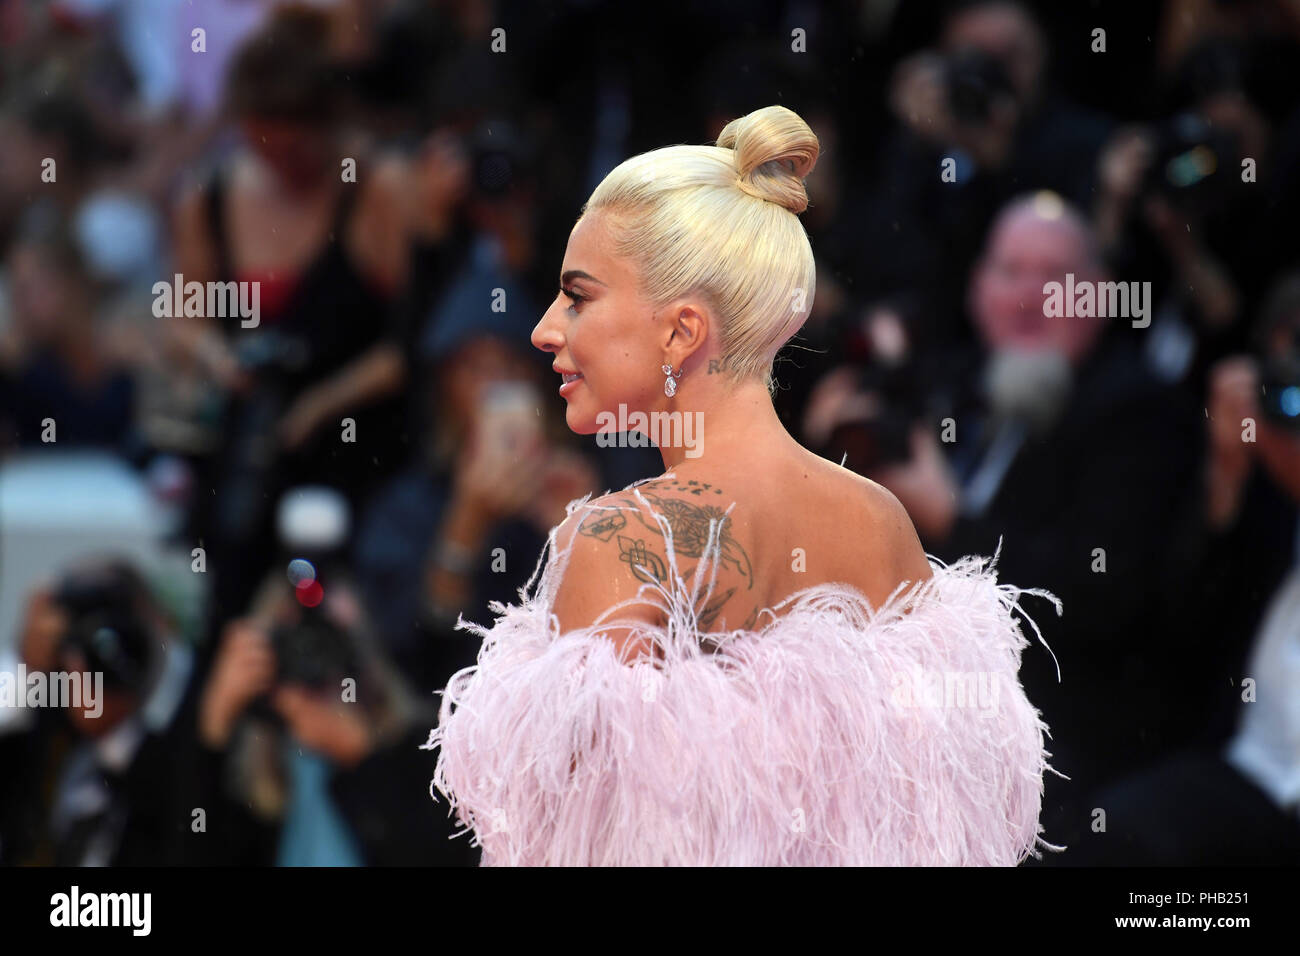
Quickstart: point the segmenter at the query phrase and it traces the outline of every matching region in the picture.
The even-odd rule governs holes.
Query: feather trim
[[[663,659],[621,663],[597,625],[561,634],[550,612],[568,554],[557,553],[555,531],[517,605],[492,604],[497,619],[490,627],[459,621],[483,639],[476,665],[454,674],[443,693],[438,722],[424,748],[439,750],[431,790],[441,791],[489,865],[1015,865],[1039,849],[1061,850],[1041,839],[1039,820],[1050,733],[1017,679],[1021,653],[1028,643],[1015,619],[1016,611],[1043,637],[1018,600],[1025,593],[1045,597],[1062,613],[1061,601],[1046,591],[996,583],[994,558],[966,557],[949,566],[930,556],[933,579],[895,592],[878,610],[857,589],[836,583],[807,588],[771,609],[762,628],[708,635],[717,650],[704,652],[694,622],[700,589],[713,589],[721,523],[711,528],[706,554],[689,583],[677,574],[669,524],[632,488],[664,531],[674,587],[643,586],[641,598],[661,605],[669,623],[660,628],[642,625],[663,651]]]

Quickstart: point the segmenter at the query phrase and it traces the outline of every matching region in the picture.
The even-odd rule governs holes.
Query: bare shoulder
[[[869,513],[877,521],[883,526],[899,533],[915,533],[913,523],[904,506],[894,493],[885,486],[863,476],[853,475],[859,485],[863,502]]]
[[[669,478],[647,482],[637,487],[601,496],[576,509],[557,531],[557,546],[573,552],[570,560],[601,561],[620,566],[636,581],[664,584],[670,579],[670,556],[690,562],[703,556],[711,538],[721,543],[724,562],[733,557],[733,563],[749,574],[748,556],[736,550],[728,508],[731,502],[722,489],[704,481]],[[678,568],[683,576],[688,568]]]
[[[646,502],[631,491],[620,491],[593,499],[576,508],[556,530],[556,551],[567,555],[562,591],[571,591],[576,587],[582,587],[607,605],[634,596],[642,583],[661,583],[667,580],[667,565],[661,544],[646,540],[651,536],[655,520]]]
[[[705,557],[717,562],[707,566],[716,586],[700,596],[696,611],[698,625],[705,631],[742,612],[738,609],[752,598],[755,574],[747,544],[737,538],[727,508],[732,502],[723,490],[706,481],[669,477],[598,498],[576,509],[557,531],[556,547],[568,555],[557,603],[571,612],[572,620],[585,620],[616,603],[633,602],[632,616],[639,620],[662,621],[663,614],[645,598],[647,592],[672,591],[677,581],[692,582]]]
[[[552,610],[562,632],[599,625],[599,631],[611,640],[624,661],[657,654],[653,639],[645,625],[661,626],[666,619],[659,606],[645,594],[645,585],[661,584],[668,579],[668,566],[661,542],[656,542],[648,530],[644,504],[627,491],[599,497],[576,508],[556,530],[556,551],[564,555],[564,568]]]
[[[852,489],[854,501],[860,502],[872,540],[878,543],[873,550],[878,559],[872,562],[875,577],[880,582],[874,590],[887,595],[899,581],[926,581],[934,575],[912,520],[905,507],[893,492],[877,482],[840,468],[847,488]]]
[[[584,553],[597,554],[602,551],[591,542],[606,543],[612,539],[617,531],[625,527],[630,514],[640,509],[640,504],[630,491],[619,491],[594,498],[575,508],[557,530],[556,541],[558,550],[565,551],[574,549]]]

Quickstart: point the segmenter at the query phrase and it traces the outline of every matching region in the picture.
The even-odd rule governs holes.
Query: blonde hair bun
[[[807,192],[803,181],[815,167],[820,150],[819,140],[808,125],[798,114],[783,106],[773,105],[754,111],[727,124],[719,136],[716,146],[734,150],[739,189],[750,195],[777,204],[798,215],[808,207]]]
[[[633,156],[610,171],[592,193],[581,214],[608,212],[610,251],[634,264],[642,297],[659,308],[684,295],[698,295],[714,310],[725,372],[734,378],[759,377],[772,388],[772,364],[777,351],[801,328],[813,306],[817,266],[800,213],[809,206],[803,179],[813,169],[821,147],[817,138],[800,116],[782,106],[769,106],[732,121],[725,127],[715,145],[671,145]]]

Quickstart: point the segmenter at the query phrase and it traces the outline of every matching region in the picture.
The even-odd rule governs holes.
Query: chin
[[[587,435],[596,433],[599,427],[595,415],[589,413],[575,403],[569,403],[566,412],[566,424],[573,433],[581,435]]]

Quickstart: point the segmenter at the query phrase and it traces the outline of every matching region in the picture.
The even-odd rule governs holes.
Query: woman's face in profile
[[[530,336],[534,346],[551,354],[553,368],[568,375],[554,380],[567,404],[566,422],[578,434],[594,434],[600,427],[600,412],[618,415],[620,405],[626,406],[626,415],[636,410],[647,411],[663,399],[663,329],[655,319],[653,306],[640,297],[637,273],[631,263],[610,253],[611,239],[600,211],[586,215],[572,231],[561,268],[560,291]]]

